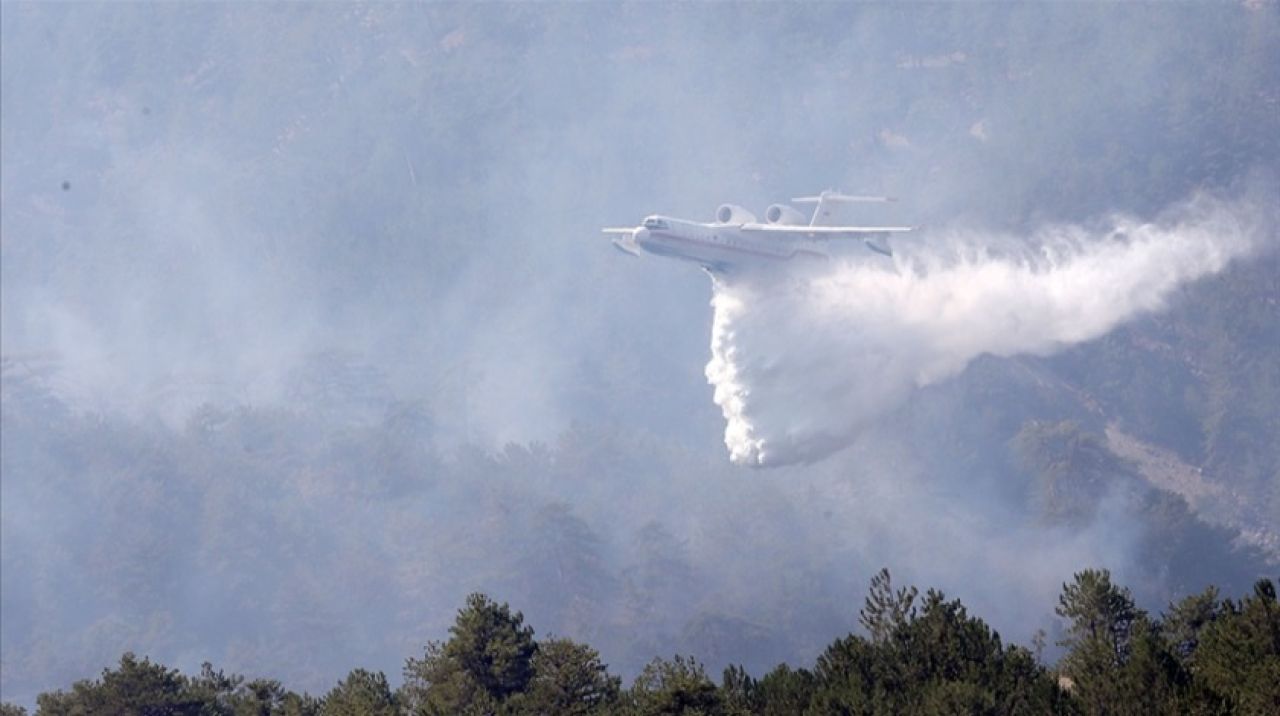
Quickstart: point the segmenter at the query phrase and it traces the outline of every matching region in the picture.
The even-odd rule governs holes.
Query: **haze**
[[[191,672],[203,661],[321,693],[355,665],[399,674],[404,660],[444,633],[467,593],[480,590],[523,611],[534,629],[588,641],[627,678],[653,656],[692,652],[714,670],[738,660],[756,672],[785,660],[801,664],[855,624],[867,580],[886,565],[897,582],[944,587],[1016,643],[1057,628],[1051,606],[1072,570],[1108,566],[1152,608],[1213,582],[1236,594],[1280,561],[1280,399],[1276,216],[1280,209],[1280,10],[1274,2],[1163,5],[901,4],[0,4],[0,340],[4,351],[0,536],[0,692],[17,704],[96,673],[129,649]],[[789,284],[718,287],[689,265],[624,257],[598,232],[656,212],[705,221],[726,200],[752,209],[829,187],[901,198],[891,207],[857,207],[859,221],[925,225],[919,241],[876,270],[848,256]],[[1060,444],[1088,478],[1061,492]]]

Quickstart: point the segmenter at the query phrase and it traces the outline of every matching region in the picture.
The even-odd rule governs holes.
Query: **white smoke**
[[[1232,260],[1248,252],[1258,233],[1259,215],[1244,204],[1201,196],[1184,203],[1153,224],[1121,216],[1099,231],[1071,225],[1045,227],[1027,240],[955,229],[929,238],[898,240],[894,261],[876,257],[834,261],[820,272],[763,279],[757,276],[714,281],[712,356],[705,370],[726,420],[725,442],[734,463],[767,466],[818,460],[851,443],[861,429],[900,405],[913,390],[959,374],[978,355],[1048,354],[1100,336],[1140,313],[1159,310],[1178,285],[1221,270]],[[997,247],[1022,246],[1013,252]]]

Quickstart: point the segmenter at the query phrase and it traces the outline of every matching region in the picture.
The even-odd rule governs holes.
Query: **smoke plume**
[[[1117,216],[1098,229],[1069,224],[1044,227],[1026,239],[951,228],[928,237],[899,239],[893,261],[874,256],[834,260],[819,272],[799,272],[769,279],[754,275],[714,281],[711,359],[705,370],[726,420],[725,441],[733,462],[757,467],[816,461],[850,444],[865,427],[894,410],[916,389],[956,376],[977,356],[1047,355],[1074,344],[1095,339],[1137,315],[1161,309],[1180,284],[1222,270],[1231,260],[1248,252],[1258,234],[1256,213],[1244,203],[1199,196],[1168,211],[1155,223]]]

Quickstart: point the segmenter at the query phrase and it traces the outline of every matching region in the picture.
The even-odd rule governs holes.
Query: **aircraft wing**
[[[640,257],[640,251],[635,242],[634,237],[636,229],[632,228],[623,228],[607,227],[602,229],[603,233],[616,236],[612,241],[615,248],[633,257]]]
[[[885,243],[876,241],[893,235],[912,231],[916,227],[886,226],[871,226],[865,227],[843,226],[787,225],[773,224],[745,224],[739,228],[745,234],[763,236],[771,234],[803,237],[814,240],[841,239],[857,239],[863,241],[865,247],[874,252],[887,256],[893,256],[892,251]]]

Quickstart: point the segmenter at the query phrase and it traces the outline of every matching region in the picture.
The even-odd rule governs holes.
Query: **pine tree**
[[[1244,714],[1280,714],[1280,605],[1277,601],[1276,588],[1272,581],[1263,578],[1254,585],[1254,593],[1237,604],[1230,600],[1224,600],[1220,617],[1204,628],[1195,657],[1195,675],[1209,688],[1227,698],[1236,712]]]
[[[628,694],[628,711],[637,716],[711,716],[722,714],[722,702],[717,686],[707,677],[703,665],[693,658],[676,655],[672,660],[656,658],[643,668]]]
[[[527,714],[562,714],[568,716],[582,716],[606,712],[619,699],[620,679],[608,674],[607,666],[600,661],[599,653],[591,647],[565,639],[550,639],[539,643],[533,658],[533,676],[527,691],[515,700],[514,711]]]
[[[868,630],[873,642],[879,643],[885,641],[889,634],[915,617],[913,605],[919,591],[914,586],[893,591],[889,570],[883,567],[872,579],[870,589],[858,621]]]
[[[432,642],[427,645],[423,659],[408,659],[404,672],[406,681],[402,691],[407,706],[419,713],[435,714],[488,712],[527,688],[534,675],[533,659],[537,649],[532,628],[523,625],[523,615],[519,612],[512,613],[507,604],[497,604],[482,594],[476,593],[468,596],[466,605],[458,614],[450,631],[451,637],[446,643]]]
[[[397,700],[390,690],[386,677],[382,672],[373,673],[362,669],[355,669],[324,697],[320,711],[320,716],[395,716],[399,713]]]

